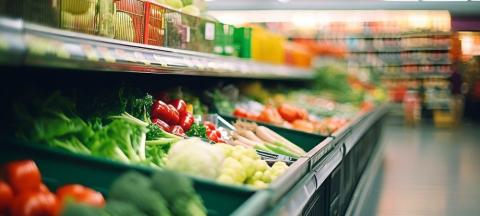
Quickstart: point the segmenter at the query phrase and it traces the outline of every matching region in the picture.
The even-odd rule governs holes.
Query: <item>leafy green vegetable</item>
[[[188,179],[175,173],[166,171],[161,173],[155,173],[152,177],[152,187],[160,193],[168,202],[171,211],[173,215],[180,216],[202,216],[206,215],[206,210],[202,203],[201,199],[195,192],[192,182]],[[173,182],[175,182],[175,187],[167,187]]]
[[[192,137],[198,137],[202,138],[207,139],[206,131],[206,127],[202,124],[196,123],[194,123],[186,133],[187,136]]]
[[[162,215],[168,216],[172,214],[167,207],[167,201],[156,191],[152,190],[151,183],[150,179],[138,173],[134,172],[129,172],[118,179],[114,182],[112,186],[108,197],[112,200],[120,201],[130,203],[140,210],[142,212],[147,215]],[[172,184],[166,186],[170,187]]]
[[[130,203],[126,202],[119,201],[113,200],[109,200],[105,207],[105,210],[109,215],[114,216],[148,216],[142,212],[134,205]]]
[[[61,216],[110,216],[103,209],[95,207],[85,204],[73,202],[68,202],[67,206],[65,208],[62,212]]]

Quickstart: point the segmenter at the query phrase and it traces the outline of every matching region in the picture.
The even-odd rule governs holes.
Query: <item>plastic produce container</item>
[[[114,17],[115,39],[139,43],[144,43],[144,27],[145,19],[144,21],[145,11],[145,2],[138,0],[121,0],[116,2],[115,1],[116,8],[116,12]]]
[[[210,53],[212,53],[214,48],[215,30],[215,23],[212,21],[198,17],[186,14],[170,9],[166,9],[165,18],[165,46],[172,48],[189,50]]]
[[[165,40],[164,42],[165,30],[165,17],[166,9],[159,5],[154,4],[150,2],[145,2],[145,21],[144,28],[145,26],[144,34],[145,32],[144,39],[144,43],[147,44],[160,46],[164,46]]]
[[[125,164],[111,160],[67,152],[56,149],[46,148],[39,145],[31,145],[12,141],[3,143],[0,153],[0,163],[4,163],[12,160],[25,159],[31,159],[35,161],[41,171],[44,182],[51,188],[56,188],[64,184],[75,183],[81,184],[92,188],[105,194],[108,194],[109,189],[114,180],[127,171],[134,170],[148,175],[157,170],[153,168],[142,166]],[[230,215],[255,194],[258,191],[248,187],[219,184],[212,180],[194,177],[192,177],[196,192],[201,196],[208,211],[208,215],[221,216],[226,215]]]
[[[5,0],[0,3],[2,8],[2,14],[15,18],[21,18],[25,21],[29,22],[58,28],[59,26],[59,3],[54,0]]]

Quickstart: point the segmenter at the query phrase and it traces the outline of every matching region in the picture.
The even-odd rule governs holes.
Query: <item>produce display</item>
[[[169,91],[162,91],[152,95],[137,89],[120,88],[118,92],[109,90],[99,91],[94,98],[77,95],[73,97],[58,91],[46,97],[36,95],[34,100],[20,99],[13,106],[17,138],[25,142],[65,150],[71,152],[105,158],[131,164],[138,164],[173,170],[230,184],[246,184],[258,188],[263,188],[283,173],[292,161],[269,161],[271,168],[256,150],[272,154],[288,156],[294,159],[304,155],[305,151],[293,143],[266,127],[246,122],[237,122],[233,127],[225,127],[209,121],[198,98],[183,92]],[[233,170],[232,166],[236,167],[234,172],[227,170]]]

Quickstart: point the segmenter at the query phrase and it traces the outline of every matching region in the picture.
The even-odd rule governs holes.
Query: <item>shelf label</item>
[[[108,48],[104,47],[98,47],[98,50],[99,52],[106,62],[112,63],[116,62],[116,60],[114,56],[113,56]]]
[[[82,45],[82,48],[84,52],[86,57],[88,60],[98,62],[100,58],[96,50],[90,45]]]
[[[207,22],[205,25],[205,40],[214,40],[215,38],[215,27],[214,23]]]

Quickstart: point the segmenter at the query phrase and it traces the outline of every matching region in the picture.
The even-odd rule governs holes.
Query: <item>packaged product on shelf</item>
[[[116,7],[116,11],[114,19],[115,27],[115,39],[130,41],[130,42],[143,43],[144,41],[144,14],[145,16],[144,6],[145,2],[138,0],[120,0],[115,2]]]
[[[252,51],[251,47],[252,39],[252,28],[248,27],[239,27],[234,29],[234,45],[239,57],[248,59],[252,57],[251,53]]]
[[[165,40],[164,42],[165,30],[165,22],[164,18],[165,18],[166,9],[162,6],[151,2],[145,2],[145,13],[146,24],[144,33],[145,33],[144,39],[144,43],[147,44],[160,46],[164,46]]]

